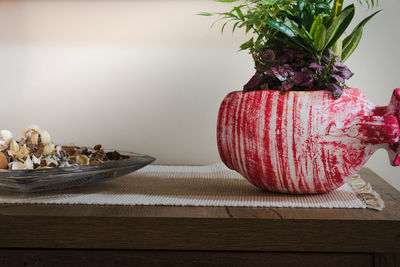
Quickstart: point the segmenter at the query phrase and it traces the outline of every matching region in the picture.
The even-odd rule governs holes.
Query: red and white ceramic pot
[[[346,180],[356,174],[377,149],[383,148],[388,151],[392,166],[400,166],[399,122],[400,116],[400,88],[394,90],[390,104],[386,106],[376,106],[357,89],[347,89],[339,99],[333,99],[329,91],[292,91],[282,94],[278,91],[253,91],[245,93],[239,91],[228,94],[223,101],[219,110],[217,132],[218,149],[222,160],[228,167],[239,172],[252,184],[263,189],[276,192],[299,193],[319,193],[332,191],[344,184]]]

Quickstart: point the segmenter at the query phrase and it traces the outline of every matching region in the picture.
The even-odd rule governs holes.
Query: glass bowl
[[[117,160],[104,163],[100,163],[70,167],[41,169],[23,170],[0,170],[0,190],[12,192],[26,193],[65,189],[93,183],[99,183],[125,175],[135,171],[153,162],[155,158],[146,155],[129,152],[123,152],[117,151],[122,155],[128,155],[128,159]]]

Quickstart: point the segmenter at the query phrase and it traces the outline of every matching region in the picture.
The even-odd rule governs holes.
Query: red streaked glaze
[[[270,91],[232,92],[226,96],[221,105],[218,117],[217,134],[218,149],[222,160],[228,167],[239,172],[249,181],[256,186],[270,191],[294,193],[316,193],[329,192],[343,185],[346,180],[357,172],[377,149],[382,148],[388,150],[392,166],[400,166],[399,122],[400,118],[400,88],[394,90],[390,105],[378,108],[357,89],[347,89],[339,99],[333,99],[329,91],[299,92],[293,91],[282,94],[278,91]]]

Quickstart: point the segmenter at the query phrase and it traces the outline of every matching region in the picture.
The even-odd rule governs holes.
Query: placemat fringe
[[[346,182],[351,186],[353,190],[366,205],[367,207],[372,209],[381,211],[385,207],[384,202],[378,193],[372,189],[371,185],[363,180],[358,173]]]

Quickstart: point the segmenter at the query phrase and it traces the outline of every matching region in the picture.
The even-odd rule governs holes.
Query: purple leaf
[[[294,85],[295,84],[286,81],[284,82],[282,82],[282,87],[284,91],[287,91],[291,89]]]
[[[282,76],[279,71],[276,67],[272,67],[271,70],[273,73],[275,77],[276,78],[280,81],[284,81],[286,80],[285,77]],[[277,66],[280,67],[282,66]]]
[[[268,49],[260,53],[261,57],[266,60],[271,62],[275,60],[276,56],[275,57],[275,53],[272,49]]]
[[[297,85],[302,83],[304,79],[304,76],[302,72],[295,72],[293,77],[292,80],[292,81]]]
[[[289,56],[286,54],[283,55],[278,58],[278,62],[279,61],[282,63],[287,63],[289,60]]]
[[[245,93],[246,92],[253,90],[258,90],[263,80],[263,77],[257,74],[256,74],[244,85],[243,89]]]

